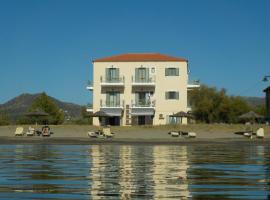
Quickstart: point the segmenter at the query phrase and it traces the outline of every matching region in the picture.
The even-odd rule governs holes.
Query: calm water
[[[0,145],[0,199],[128,199],[254,199],[270,199],[270,150],[269,146],[229,145],[195,145],[183,146],[159,145],[155,146],[133,145],[25,145]]]

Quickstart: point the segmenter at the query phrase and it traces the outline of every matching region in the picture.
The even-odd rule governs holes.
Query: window
[[[179,92],[173,91],[169,91],[165,93],[165,98],[168,99],[174,99],[178,100],[179,98]]]
[[[149,74],[149,68],[136,68],[135,71],[135,82],[140,82],[138,83],[144,82],[148,82],[150,81]]]
[[[167,116],[167,124],[180,124],[180,118],[177,117]]]
[[[179,76],[179,68],[165,68],[165,76]]]
[[[106,93],[106,106],[109,107],[119,107],[120,105],[120,93],[118,92],[110,92]]]
[[[106,81],[109,82],[119,82],[119,68],[106,68]]]

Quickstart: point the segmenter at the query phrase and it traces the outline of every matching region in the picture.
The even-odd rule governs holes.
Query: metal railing
[[[132,76],[132,83],[155,83],[155,77],[136,77]]]
[[[146,107],[155,107],[156,102],[155,100],[143,99],[142,100],[138,100],[134,101],[132,99],[131,103],[132,107],[143,107],[141,108]]]
[[[100,100],[100,107],[124,107],[124,100],[122,100],[122,103],[120,100],[112,101],[104,100]]]
[[[124,83],[125,79],[125,77],[124,76],[120,77],[105,77],[105,79],[102,75],[100,78],[100,82],[103,83]]]
[[[190,85],[200,85],[200,80],[189,80],[188,83]]]

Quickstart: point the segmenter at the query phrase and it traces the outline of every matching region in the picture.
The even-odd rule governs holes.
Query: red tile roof
[[[174,61],[187,62],[187,60],[183,58],[178,57],[174,57],[162,54],[156,53],[130,53],[126,54],[123,54],[107,57],[96,59],[93,60],[93,62],[138,62],[163,61]]]

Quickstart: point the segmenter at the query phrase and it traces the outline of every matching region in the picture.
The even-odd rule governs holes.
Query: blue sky
[[[270,75],[270,1],[265,0],[171,0],[165,1],[151,0],[128,0],[98,1],[38,0],[0,0],[0,67],[1,71],[0,86],[0,104],[22,93],[35,93],[43,91],[61,100],[81,104],[90,103],[90,94],[85,88],[87,80],[92,78],[92,59],[117,54],[131,52],[157,52],[187,58],[191,69],[191,78],[200,79],[202,83],[219,88],[226,88],[229,95],[258,96],[264,96],[263,90],[270,82],[261,82],[264,75]]]

